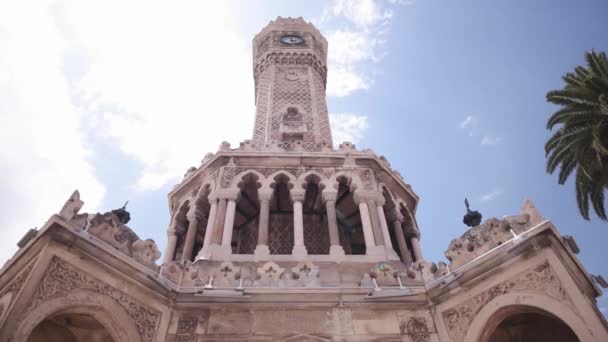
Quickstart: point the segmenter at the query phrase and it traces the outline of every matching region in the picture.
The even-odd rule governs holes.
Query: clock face
[[[281,38],[281,42],[282,42],[289,45],[298,45],[304,43],[304,39],[300,36],[296,35],[286,35]]]

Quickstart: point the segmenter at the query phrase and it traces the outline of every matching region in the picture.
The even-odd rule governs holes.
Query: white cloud
[[[492,191],[481,196],[480,199],[483,202],[491,201],[495,199],[504,194],[504,190],[501,188],[497,188]]]
[[[466,130],[469,136],[473,136],[474,135],[477,128],[477,119],[473,116],[469,115],[462,121],[459,123],[460,128]]]
[[[377,23],[391,18],[393,14],[390,9],[381,8],[378,1],[370,0],[336,0],[332,6],[331,11],[334,16],[341,16],[352,22],[359,27],[369,27],[377,24]]]
[[[500,137],[486,136],[484,136],[481,141],[481,145],[495,145],[501,142],[502,140],[502,138]]]
[[[56,26],[48,7],[28,2],[1,2],[0,7],[0,85],[0,159],[0,197],[2,237],[0,244],[0,261],[7,260],[16,250],[15,244],[28,229],[36,226],[41,227],[50,215],[59,211],[64,202],[77,186],[81,192],[89,210],[95,210],[103,197],[105,189],[96,178],[89,160],[89,152],[83,132],[83,122],[77,109],[73,104],[71,91],[63,71],[63,58],[68,51],[66,43]]]
[[[94,117],[95,131],[104,133],[109,140],[116,142],[123,152],[144,164],[137,187],[142,190],[153,190],[182,176],[189,166],[197,166],[205,153],[216,150],[223,139],[235,143],[250,137],[254,116],[253,83],[251,76],[250,41],[237,35],[233,15],[226,4],[195,1],[176,3],[142,2],[92,2],[74,1],[64,8],[61,16],[63,25],[69,33],[71,46],[79,51],[79,55],[86,56],[84,63],[88,66],[82,77],[76,84],[85,111]]]
[[[369,63],[379,62],[383,53],[383,38],[386,33],[393,15],[391,6],[395,3],[386,4],[379,1],[369,0],[337,0],[325,9],[318,24],[325,33],[329,44],[328,61],[328,67],[329,71],[327,89],[328,96],[346,97],[355,91],[368,89],[372,82]]]
[[[332,130],[334,144],[337,146],[341,143],[347,141],[355,144],[359,142],[364,136],[365,131],[369,128],[368,119],[366,116],[357,115],[349,113],[331,113],[329,117]]]

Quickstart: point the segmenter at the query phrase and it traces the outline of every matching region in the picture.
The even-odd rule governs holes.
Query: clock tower
[[[267,25],[253,40],[253,52],[256,105],[256,116],[253,137],[253,144],[257,150],[275,146],[288,151],[320,151],[333,146],[326,102],[327,54],[327,41],[313,25],[305,22],[302,18],[283,18],[279,17]]]

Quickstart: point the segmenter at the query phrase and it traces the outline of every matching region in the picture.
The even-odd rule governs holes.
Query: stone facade
[[[57,214],[52,216],[40,230],[28,232],[19,243],[20,250],[0,270],[0,341],[285,341],[404,341],[411,342],[510,341],[509,336],[544,336],[551,341],[608,341],[607,324],[594,303],[601,293],[551,222],[545,221],[529,199],[519,214],[485,221],[451,242],[445,254],[450,264],[425,261],[420,245],[421,232],[416,221],[417,195],[385,158],[346,142],[333,149],[325,96],[327,42],[313,26],[299,18],[277,18],[253,39],[254,71],[257,110],[253,138],[234,148],[223,142],[216,153],[206,155],[199,166],[190,168],[182,181],[168,194],[171,219],[167,231],[167,247],[162,258],[154,241],[142,239],[127,225],[128,219],[120,209],[105,213],[80,213],[83,202],[76,190]],[[553,327],[543,332],[542,325]]]

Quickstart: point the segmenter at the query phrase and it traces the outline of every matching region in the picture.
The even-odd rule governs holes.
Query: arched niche
[[[272,190],[272,196],[270,202],[269,224],[268,231],[268,243],[271,254],[291,254],[294,246],[294,235],[293,228],[294,224],[293,209],[291,198],[291,192],[294,186],[294,179],[287,173],[279,172],[272,176],[270,186]]]
[[[64,296],[56,297],[45,301],[19,319],[18,327],[11,341],[18,342],[67,341],[75,337],[77,341],[94,341],[93,337],[99,337],[101,342],[142,342],[137,325],[122,307],[111,298],[91,291],[83,290],[73,290]],[[79,338],[88,333],[87,339]]]
[[[340,240],[340,243],[344,250],[346,255],[366,255],[366,247],[365,242],[359,209],[354,200],[354,192],[351,186],[351,179],[345,175],[341,175],[336,178],[337,186],[336,211],[336,215]]]
[[[322,199],[322,193],[325,187],[321,182],[321,178],[319,174],[311,173],[305,177],[302,187],[305,191],[305,196],[303,204],[304,238],[304,243],[309,254],[325,255],[329,254],[330,245],[329,236],[329,232],[326,209]]]
[[[186,235],[188,228],[189,224],[189,220],[187,215],[190,209],[190,201],[188,200],[179,206],[177,213],[174,218],[171,229],[175,232],[177,238],[175,252],[171,260],[181,260],[183,254]]]
[[[262,186],[260,176],[253,172],[247,172],[241,176],[237,185],[240,191],[240,195],[236,207],[233,234],[231,243],[233,254],[253,254],[257,244],[258,229],[259,223],[260,210],[258,189]]]
[[[564,340],[548,340],[553,342],[588,341],[598,341],[590,333],[581,317],[571,309],[570,304],[566,302],[561,302],[544,295],[527,293],[509,293],[497,297],[486,304],[477,314],[468,328],[464,341],[496,342],[502,342],[493,340],[489,338],[502,338],[509,324],[514,324],[523,318],[536,319],[538,323],[546,323],[551,324],[553,328],[558,329],[563,334]],[[540,327],[540,331],[532,331],[527,333],[534,334],[552,333]],[[513,342],[520,342],[516,338]]]

